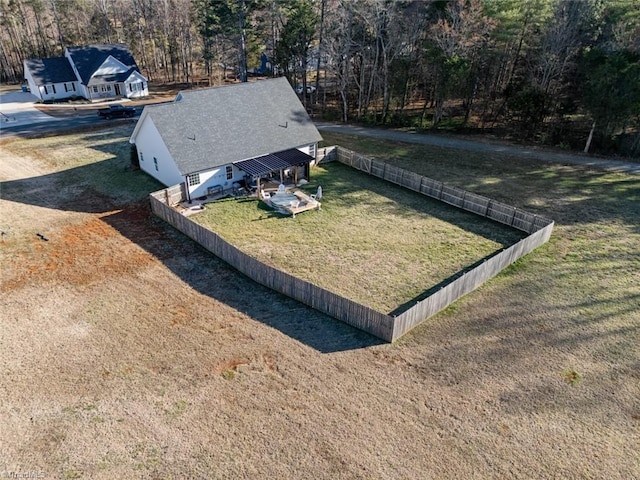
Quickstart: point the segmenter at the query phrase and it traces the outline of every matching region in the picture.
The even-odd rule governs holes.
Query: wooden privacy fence
[[[553,221],[506,204],[434,180],[386,163],[368,158],[338,146],[334,151],[336,160],[377,177],[462,209],[513,227],[530,235],[489,258],[479,265],[459,276],[439,290],[402,313],[394,317],[394,325],[393,340],[397,339],[426,319],[434,315],[497,274],[506,267],[549,240],[554,225]]]
[[[365,157],[357,153],[338,146],[335,150],[335,159],[352,167],[395,184],[420,193],[462,209],[513,227],[527,233],[532,233],[554,223],[553,221],[506,204],[457,188],[387,163]]]
[[[553,221],[508,205],[434,180],[383,162],[374,160],[340,147],[333,147],[322,150],[322,162],[336,160],[377,177],[465,210],[513,227],[529,234],[526,238],[492,256],[474,268],[450,277],[455,279],[402,313],[394,316],[381,313],[265,264],[241,251],[215,233],[182,215],[170,206],[184,200],[184,188],[179,185],[150,194],[151,208],[154,213],[242,273],[259,283],[391,343],[425,320],[434,315],[497,274],[506,267],[549,240],[554,225]]]
[[[165,204],[170,205],[175,205],[185,200],[186,197],[185,184],[181,183],[170,187],[161,191],[163,196],[163,200]],[[156,194],[151,195],[155,195],[160,192],[156,192]]]
[[[254,281],[297,300],[311,307],[387,341],[393,341],[394,318],[336,294],[265,264],[245,253],[226,241],[214,232],[196,223],[178,212],[166,202],[168,196],[165,190],[150,194],[152,212],[158,216]]]

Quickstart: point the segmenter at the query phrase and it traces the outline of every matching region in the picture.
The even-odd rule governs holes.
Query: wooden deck
[[[267,194],[260,199],[272,208],[286,215],[290,215],[294,218],[296,214],[311,210],[320,210],[321,206],[321,203],[300,190],[296,189],[291,191],[287,191],[285,195],[278,194],[272,195]]]

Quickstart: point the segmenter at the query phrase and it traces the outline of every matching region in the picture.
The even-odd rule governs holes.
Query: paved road
[[[8,92],[0,94],[0,137],[13,135],[18,136],[26,136],[51,132],[61,132],[74,129],[110,123],[135,122],[142,111],[142,106],[136,107],[136,116],[132,119],[119,119],[107,120],[99,118],[96,113],[99,108],[103,108],[104,104],[96,103],[89,105],[75,106],[71,104],[61,104],[53,107],[55,112],[50,115],[34,106],[37,99],[33,94],[16,91],[18,92]]]
[[[468,140],[447,136],[406,132],[349,125],[326,123],[316,123],[316,127],[322,131],[362,136],[409,143],[430,145],[476,152],[508,154],[521,159],[532,159],[555,163],[568,164],[578,164],[606,170],[636,174],[640,174],[640,163],[620,161],[584,155],[560,153],[542,149],[497,143],[491,143]]]
[[[62,132],[74,129],[98,125],[108,126],[110,124],[122,123],[126,122],[135,123],[141,112],[141,109],[137,109],[137,113],[135,117],[128,119],[113,119],[109,120],[101,119],[94,113],[89,115],[81,114],[77,116],[61,117],[55,117],[53,121],[40,122],[27,125],[10,126],[0,125],[0,137],[12,135],[19,136],[29,136],[35,134],[41,134],[49,132]]]

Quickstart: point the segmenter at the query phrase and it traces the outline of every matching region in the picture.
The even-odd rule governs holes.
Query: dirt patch
[[[123,245],[117,241],[121,234],[98,217],[89,219],[84,222],[65,226],[60,230],[46,236],[33,236],[30,241],[21,240],[23,251],[19,254],[8,258],[4,266],[9,271],[19,272],[10,280],[3,282],[1,292],[6,292],[28,284],[39,285],[62,282],[74,286],[86,285],[136,271],[154,260],[150,254],[132,245]],[[12,246],[8,241],[7,246]]]

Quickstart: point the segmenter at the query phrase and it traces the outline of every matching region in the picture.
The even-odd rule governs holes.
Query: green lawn
[[[313,168],[311,175],[312,181],[304,187],[308,193],[316,192],[318,184],[323,188],[322,210],[302,213],[293,218],[281,216],[256,199],[228,200],[208,204],[206,210],[191,218],[216,232],[241,249],[266,263],[385,313],[390,312],[461,270],[501,248],[512,244],[524,235],[520,232],[400,188],[335,162]]]

